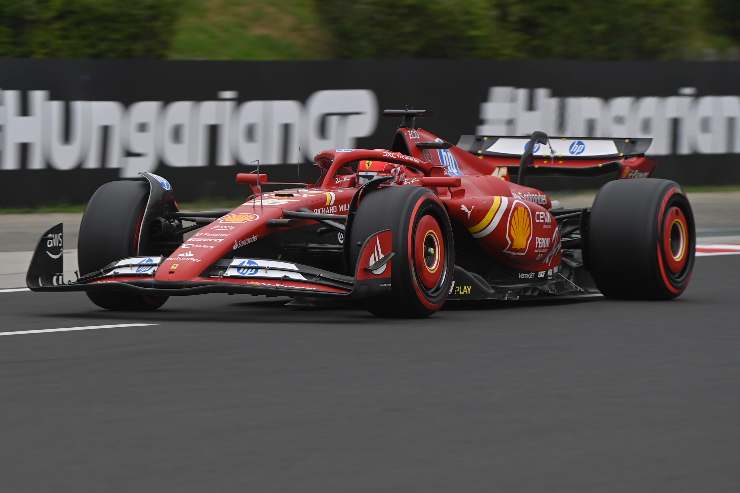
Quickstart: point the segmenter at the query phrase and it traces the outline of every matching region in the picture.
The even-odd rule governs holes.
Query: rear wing
[[[653,142],[651,138],[609,138],[587,137],[550,137],[549,144],[535,144],[533,151],[534,157],[545,158],[553,158],[559,160],[596,160],[611,161],[634,157],[642,157]],[[530,140],[530,136],[490,136],[464,135],[459,138],[458,147],[474,154],[479,155],[502,158],[520,158],[524,150],[525,144]]]

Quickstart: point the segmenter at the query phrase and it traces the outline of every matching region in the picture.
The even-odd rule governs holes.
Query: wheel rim
[[[671,274],[678,275],[683,271],[687,264],[689,255],[689,229],[685,214],[678,206],[672,206],[666,211],[663,227],[663,255],[666,261],[666,264]]]
[[[413,260],[417,276],[421,284],[426,290],[431,291],[438,287],[442,282],[444,278],[444,263],[445,253],[442,232],[438,222],[432,215],[424,215],[417,225],[414,243],[414,250]]]

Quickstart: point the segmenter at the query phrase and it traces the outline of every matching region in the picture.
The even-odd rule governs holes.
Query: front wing
[[[380,259],[373,255],[375,243],[386,235],[390,237],[388,230],[379,232],[367,239],[360,252],[358,264],[354,277],[295,263],[268,259],[240,258],[222,259],[206,269],[201,276],[185,281],[163,281],[154,279],[158,268],[166,268],[164,256],[141,256],[122,259],[111,263],[100,270],[86,274],[71,282],[63,279],[63,226],[59,224],[46,232],[40,239],[27,274],[27,285],[32,291],[43,292],[82,291],[111,291],[172,296],[184,296],[212,293],[242,294],[299,297],[367,298],[390,293],[392,284],[392,259],[395,254],[389,247]],[[502,285],[491,284],[477,274],[455,265],[454,278],[448,297],[452,301],[507,300],[526,299],[564,295],[573,296],[593,294],[592,290],[582,288],[558,272],[554,278]]]
[[[275,260],[247,258],[222,259],[211,266],[200,276],[186,281],[171,282],[155,280],[155,274],[159,268],[166,268],[164,257],[150,256],[131,257],[115,261],[99,270],[86,274],[71,282],[63,279],[63,226],[59,224],[46,232],[41,238],[31,261],[26,280],[29,289],[40,292],[59,291],[91,291],[102,290],[123,291],[172,296],[183,296],[210,293],[238,293],[275,296],[345,297],[354,296],[374,296],[390,289],[390,282],[373,278],[372,273],[365,275],[360,282],[356,278],[300,264]],[[366,244],[375,239],[375,235],[367,240]],[[390,252],[386,257],[390,259],[394,253]],[[367,269],[358,265],[358,271]]]

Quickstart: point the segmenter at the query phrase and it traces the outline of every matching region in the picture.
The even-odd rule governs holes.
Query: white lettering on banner
[[[47,115],[43,122],[43,134],[47,137],[44,142],[46,161],[51,163],[54,168],[61,170],[67,170],[76,167],[88,150],[90,135],[89,129],[90,125],[90,105],[83,102],[77,101],[70,103],[68,112],[71,116],[68,130],[70,135],[68,142],[64,142],[64,116],[63,109],[65,103],[58,101],[49,101],[46,106]]]
[[[90,146],[83,167],[89,169],[101,167],[116,168],[121,168],[124,154],[124,149],[122,145],[122,123],[125,111],[124,105],[118,102],[106,101],[93,101],[88,103],[91,115],[90,130]],[[107,147],[103,149],[104,132],[107,133]]]
[[[717,154],[740,153],[740,96],[697,96],[695,87],[682,87],[676,96],[661,97],[653,96],[643,97],[623,96],[607,99],[592,97],[554,97],[548,88],[527,89],[510,87],[495,86],[489,88],[488,100],[480,105],[481,122],[476,133],[480,135],[525,135],[540,129],[550,135],[586,137],[653,137],[653,142],[648,151],[648,155],[689,154]]]
[[[318,90],[304,102],[291,100],[239,101],[237,91],[219,91],[211,101],[137,101],[128,106],[116,101],[55,101],[46,90],[0,90],[0,170],[36,169],[115,168],[122,177],[136,177],[142,171],[154,171],[160,162],[173,167],[230,166],[258,161],[263,165],[300,163],[327,148],[354,148],[357,139],[370,136],[375,132],[378,120],[378,103],[375,93],[370,89]],[[538,129],[553,135],[593,137],[653,137],[650,155],[740,153],[740,95],[700,95],[694,87],[682,87],[675,95],[638,97],[627,95],[609,99],[594,97],[555,97],[549,88],[523,88],[496,86],[489,88],[488,100],[481,103],[478,135],[524,135]]]
[[[219,91],[214,101],[139,101],[127,106],[115,101],[51,101],[48,91],[0,90],[0,170],[28,169],[119,168],[121,177],[136,177],[141,172],[154,170],[160,162],[173,167],[201,167],[209,165],[209,156],[213,156],[218,167],[258,161],[263,165],[300,163],[326,148],[354,148],[357,138],[372,136],[377,125],[378,105],[374,92],[366,89],[316,91],[303,104],[299,101],[287,100],[237,102],[237,91]],[[26,162],[21,162],[23,144],[28,148]],[[29,101],[24,111],[22,100]]]
[[[315,92],[306,102],[308,125],[305,144],[311,156],[323,150],[331,148],[354,148],[355,137],[369,136],[374,132],[378,117],[378,106],[375,94],[369,90],[328,90]],[[346,104],[351,101],[351,105]]]

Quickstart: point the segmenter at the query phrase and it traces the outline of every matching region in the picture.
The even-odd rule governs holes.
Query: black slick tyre
[[[88,202],[80,227],[78,241],[78,264],[82,275],[98,270],[116,260],[139,255],[139,234],[148,195],[148,184],[143,181],[112,181],[99,187]],[[145,311],[160,308],[166,301],[168,297],[104,290],[86,292],[91,301],[100,307],[111,310]]]
[[[694,264],[696,237],[694,217],[688,199],[675,182],[661,179],[630,179],[609,182],[600,190],[591,209],[585,246],[587,266],[598,288],[605,296],[614,298],[655,300],[676,298],[685,290],[689,282]]]
[[[453,279],[454,265],[454,246],[452,230],[447,212],[437,197],[427,188],[408,186],[393,186],[372,192],[362,199],[352,222],[349,234],[350,254],[354,267],[365,240],[377,232],[388,229],[392,232],[393,246],[392,288],[390,294],[367,299],[365,305],[370,312],[378,316],[412,318],[428,316],[440,309],[446,300]]]

